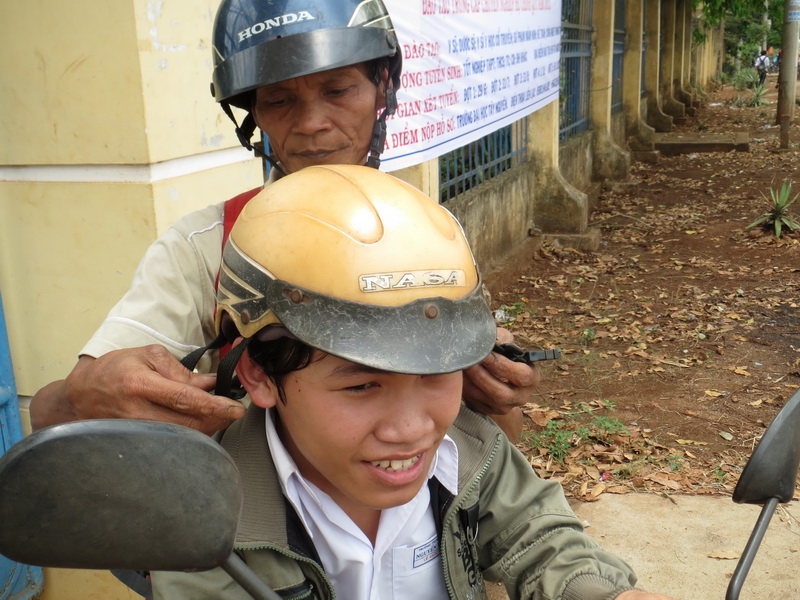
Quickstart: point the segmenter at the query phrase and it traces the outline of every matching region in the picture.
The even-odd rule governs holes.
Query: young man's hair
[[[250,357],[276,385],[281,401],[286,404],[286,400],[283,383],[286,376],[292,372],[300,370],[308,366],[313,361],[315,349],[299,340],[284,337],[269,341],[252,340],[248,347]]]

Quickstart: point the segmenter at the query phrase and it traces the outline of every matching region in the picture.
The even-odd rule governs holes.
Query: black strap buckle
[[[554,360],[560,358],[560,353],[558,349],[536,350],[523,350],[514,344],[509,343],[505,344],[496,344],[492,350],[506,357],[515,362],[523,362],[530,365],[531,363],[547,360]]]

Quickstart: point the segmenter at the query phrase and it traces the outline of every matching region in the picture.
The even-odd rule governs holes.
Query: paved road
[[[603,495],[596,503],[579,503],[572,505],[576,513],[588,526],[586,531],[602,546],[626,559],[639,574],[641,587],[650,591],[668,594],[679,600],[724,600],[729,580],[760,511],[760,507],[734,504],[727,496],[662,496],[654,494],[628,494],[624,495]],[[780,507],[773,518],[742,590],[740,600],[800,599],[800,506],[794,502]],[[490,585],[491,599],[498,600],[507,598],[501,587]]]

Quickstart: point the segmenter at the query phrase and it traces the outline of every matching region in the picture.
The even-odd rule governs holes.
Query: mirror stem
[[[282,600],[280,596],[276,593],[254,573],[238,555],[232,552],[221,567],[256,600]]]
[[[738,600],[740,592],[745,580],[770,521],[779,503],[779,498],[770,498],[765,503],[743,553],[739,561],[729,584],[726,597],[726,600]]]

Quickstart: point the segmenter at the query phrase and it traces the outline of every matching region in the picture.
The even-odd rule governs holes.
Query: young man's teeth
[[[406,470],[419,461],[419,456],[415,456],[405,460],[393,460],[373,461],[372,464],[377,467],[388,470],[397,471]]]

